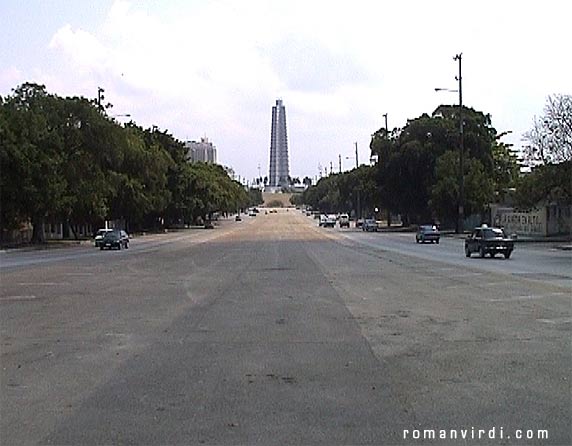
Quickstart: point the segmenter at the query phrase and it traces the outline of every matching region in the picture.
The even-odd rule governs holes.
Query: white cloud
[[[177,138],[197,138],[206,134],[219,147],[219,157],[243,175],[256,176],[258,162],[267,169],[271,106],[281,96],[287,108],[293,175],[315,175],[318,165],[336,164],[339,153],[353,154],[353,141],[358,141],[361,160],[366,160],[370,134],[383,124],[382,113],[389,113],[389,127],[403,126],[408,118],[431,112],[441,103],[457,103],[456,94],[435,94],[435,86],[455,88],[456,64],[451,57],[463,51],[464,103],[493,115],[493,124],[500,130],[513,129],[516,143],[531,121],[531,113],[541,113],[546,94],[571,91],[570,60],[564,56],[567,50],[567,20],[560,4],[486,0],[476,3],[409,1],[398,2],[348,1],[198,1],[132,2],[114,1],[103,23],[87,31],[72,22],[55,30],[49,44],[52,64],[35,67],[37,77],[56,93],[94,96],[101,85],[118,113],[130,113],[142,126],[158,125],[171,131]],[[1,68],[0,79],[28,76],[29,72],[18,73],[19,67]]]

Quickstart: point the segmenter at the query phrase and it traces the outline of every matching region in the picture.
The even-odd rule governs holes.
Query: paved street
[[[572,252],[519,244],[510,260],[465,258],[460,239],[445,239],[438,245],[416,245],[413,234],[366,234],[359,231],[317,228],[316,221],[296,212],[283,210],[238,222],[224,221],[213,231],[186,231],[134,239],[128,251],[100,251],[87,246],[45,251],[9,252],[0,254],[1,387],[0,445],[57,444],[212,444],[274,444],[422,444],[403,431],[430,429],[496,429],[496,439],[428,441],[423,444],[571,444],[571,312]],[[548,439],[516,440],[515,431],[547,431]]]

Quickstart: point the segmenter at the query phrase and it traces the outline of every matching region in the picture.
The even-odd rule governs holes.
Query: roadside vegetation
[[[13,90],[13,94],[0,98],[0,184],[1,196],[0,229],[2,233],[17,228],[29,221],[33,226],[32,243],[44,242],[43,224],[50,222],[62,222],[67,225],[88,224],[98,227],[106,220],[124,220],[130,231],[193,223],[198,219],[206,220],[212,212],[231,212],[261,201],[261,197],[250,194],[240,184],[229,177],[222,166],[202,163],[189,163],[184,145],[167,132],[156,128],[144,129],[132,121],[122,126],[97,101],[79,97],[61,97],[48,93],[44,86],[26,83]]]
[[[375,209],[391,214],[399,214],[404,225],[435,221],[446,227],[453,227],[456,221],[459,198],[459,158],[460,150],[458,106],[440,106],[430,115],[426,114],[408,121],[404,127],[387,131],[383,128],[373,132],[370,146],[371,154],[378,161],[372,166],[361,166],[348,172],[330,175],[319,180],[317,184],[307,189],[299,201],[326,213],[354,211],[354,215],[373,215]],[[498,133],[492,124],[490,115],[463,106],[464,138],[464,201],[465,215],[477,214],[485,215],[490,204],[507,202],[524,209],[533,207],[542,202],[551,202],[569,206],[572,202],[572,147],[572,111],[570,96],[559,95],[549,98],[544,117],[535,119],[534,129],[526,135],[528,145],[520,159],[510,144],[503,143],[502,138],[506,133]]]

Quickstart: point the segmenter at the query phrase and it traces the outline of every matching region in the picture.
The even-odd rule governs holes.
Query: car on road
[[[340,228],[346,227],[349,228],[350,226],[350,220],[348,214],[341,214],[339,217],[339,224]]]
[[[321,214],[319,218],[319,226],[322,227],[335,227],[335,225],[337,220],[335,215]]]
[[[366,232],[376,232],[378,231],[378,227],[377,222],[375,219],[365,219],[363,222],[362,226],[362,230]]]
[[[112,230],[105,234],[100,245],[100,250],[107,249],[115,249],[121,250],[122,248],[129,249],[129,237],[125,230]]]
[[[416,236],[416,243],[423,243],[428,242],[435,243],[439,244],[440,238],[440,232],[436,225],[420,225],[417,231]]]
[[[505,232],[502,228],[490,227],[486,225],[482,225],[482,226],[475,228],[465,241],[465,253],[466,257],[470,257],[472,253],[477,252],[482,259],[488,254],[493,257],[497,254],[503,254],[506,259],[509,259],[514,249],[514,240],[506,236]]]
[[[113,229],[99,229],[95,235],[94,237],[95,247],[100,247],[101,245],[101,243],[106,233],[113,231]]]
[[[242,219],[240,215],[236,215],[235,217],[235,221],[242,221]]]

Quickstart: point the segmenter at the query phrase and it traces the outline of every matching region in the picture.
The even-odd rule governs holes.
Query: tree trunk
[[[77,234],[75,230],[73,225],[71,223],[67,222],[69,228],[73,234],[74,238],[74,240],[78,240],[79,239]]]
[[[33,228],[31,243],[34,244],[42,244],[46,243],[44,223],[44,218],[39,216],[34,216],[31,221]]]

